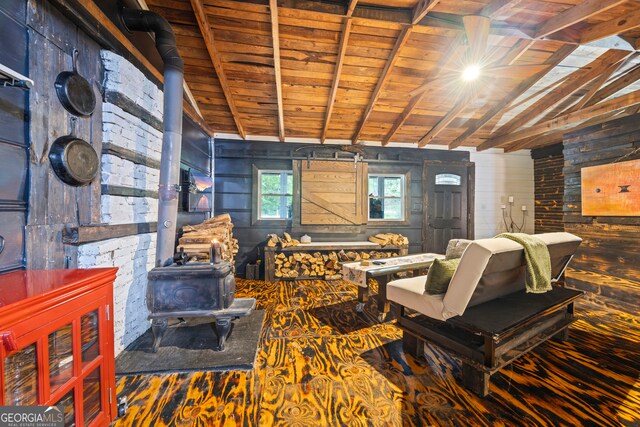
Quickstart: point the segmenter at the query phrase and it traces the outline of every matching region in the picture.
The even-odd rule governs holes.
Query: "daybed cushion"
[[[448,289],[442,300],[442,312],[435,316],[431,315],[438,305],[434,303],[441,296],[424,294],[424,281],[427,276],[421,276],[422,288],[413,286],[404,292],[395,289],[401,281],[393,281],[388,284],[388,299],[395,302],[417,310],[433,318],[444,320],[457,315],[462,315],[466,308],[524,289],[525,266],[524,261],[524,252],[522,246],[510,240],[490,238],[473,241],[466,249],[455,272]],[[579,237],[568,233],[560,232],[535,235],[547,243],[549,250],[552,267],[552,277],[559,277],[567,261],[576,251],[581,241]],[[431,307],[430,313],[414,307],[425,306]],[[402,302],[395,298],[401,298]],[[413,300],[411,304],[406,303]]]
[[[425,275],[410,278],[395,280],[388,283],[387,288],[387,299],[401,305],[417,311],[435,319],[446,320],[442,314],[444,310],[443,300],[444,294],[434,295],[424,294],[426,277]]]

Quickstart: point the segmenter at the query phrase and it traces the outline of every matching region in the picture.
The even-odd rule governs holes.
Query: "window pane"
[[[370,197],[369,200],[369,218],[376,219],[382,219],[383,217],[383,206],[382,199],[380,198]]]
[[[368,192],[369,196],[378,196],[380,195],[378,189],[378,177],[376,176],[369,176],[368,181]]]
[[[260,218],[265,219],[287,219],[291,217],[292,196],[261,196],[261,203]]]
[[[286,193],[289,194],[293,194],[293,178],[291,173],[287,173],[287,186]]]
[[[383,201],[383,214],[382,218],[392,220],[402,220],[402,206],[401,199],[389,198],[385,198]]]
[[[261,194],[280,194],[281,192],[280,177],[280,173],[262,173],[261,176],[261,181],[260,186],[261,190]]]
[[[402,197],[402,179],[399,177],[384,177],[384,197]]]
[[[261,196],[261,210],[260,214],[261,218],[280,218],[279,212],[280,206],[280,196]]]
[[[285,214],[283,218],[287,219],[291,218],[292,214],[292,196],[286,196],[284,197],[285,201]]]
[[[456,174],[451,174],[445,173],[443,174],[437,174],[435,178],[435,184],[438,185],[454,185],[458,186],[461,185],[461,176]]]

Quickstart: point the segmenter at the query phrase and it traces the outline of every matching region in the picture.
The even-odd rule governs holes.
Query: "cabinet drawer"
[[[24,241],[25,212],[0,211],[0,248],[4,240],[4,248],[0,254],[0,271],[10,268],[23,265]]]

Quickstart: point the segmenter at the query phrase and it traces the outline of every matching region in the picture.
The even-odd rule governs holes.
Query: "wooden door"
[[[473,238],[473,182],[474,172],[473,164],[461,163],[456,164],[428,162],[424,164],[423,181],[425,192],[425,200],[423,236],[423,251],[427,252],[444,254],[449,240],[456,238]]]
[[[367,217],[366,192],[367,164],[362,162],[326,161],[301,161],[301,225],[358,225],[366,223]]]

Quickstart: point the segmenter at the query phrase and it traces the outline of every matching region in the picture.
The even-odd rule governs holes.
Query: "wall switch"
[[[513,196],[509,196],[508,198],[508,202],[511,204],[515,203],[514,202],[514,198]]]

